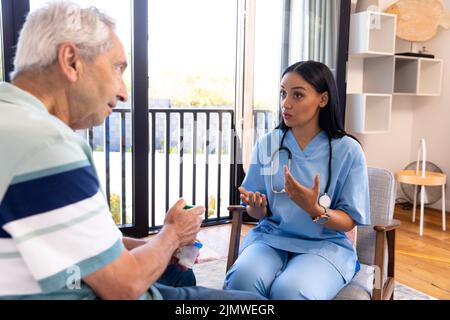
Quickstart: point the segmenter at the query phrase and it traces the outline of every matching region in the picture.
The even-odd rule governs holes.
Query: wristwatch
[[[326,207],[320,206],[324,209],[324,213],[320,215],[313,218],[313,222],[314,222],[320,225],[324,225],[325,224],[329,221],[330,217],[330,216]]]

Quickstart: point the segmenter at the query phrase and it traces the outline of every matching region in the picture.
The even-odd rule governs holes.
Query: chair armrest
[[[227,261],[226,272],[231,267],[237,258],[239,253],[240,239],[241,230],[242,224],[242,218],[246,208],[244,206],[236,205],[234,206],[229,206],[228,209],[230,213],[232,220],[232,226],[230,236],[229,248]]]
[[[378,232],[385,232],[396,229],[400,226],[401,222],[400,221],[395,219],[391,219],[391,220],[382,221],[378,223],[378,224],[374,226],[374,230]]]
[[[246,207],[241,205],[232,205],[228,207],[228,209],[232,215],[233,211],[245,211],[246,209]]]
[[[373,292],[373,300],[382,300],[393,299],[393,296],[395,284],[395,241],[396,229],[400,226],[401,222],[395,219],[380,222],[373,227],[376,232],[375,259],[376,272],[375,275],[375,284]],[[387,278],[384,282],[385,264],[385,256],[386,248],[388,253],[387,270]]]

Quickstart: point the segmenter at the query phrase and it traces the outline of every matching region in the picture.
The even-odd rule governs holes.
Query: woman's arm
[[[327,208],[327,212],[329,216],[329,220],[324,224],[325,227],[339,231],[347,232],[353,229],[356,224],[349,214],[345,213],[344,211],[331,209]],[[310,213],[312,219],[313,219],[325,213],[325,209],[318,205],[314,211]]]
[[[320,179],[317,174],[314,181],[314,186],[312,189],[304,186],[297,182],[285,165],[285,189],[290,199],[309,214],[310,214],[312,219],[313,219],[325,213],[325,209],[318,204]],[[325,227],[339,231],[348,232],[355,226],[354,220],[346,212],[339,210],[327,209],[327,213],[329,214],[329,220],[324,225]]]

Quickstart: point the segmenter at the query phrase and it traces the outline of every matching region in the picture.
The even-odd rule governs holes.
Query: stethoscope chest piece
[[[328,209],[331,205],[331,199],[326,193],[319,197],[319,205],[323,207]]]

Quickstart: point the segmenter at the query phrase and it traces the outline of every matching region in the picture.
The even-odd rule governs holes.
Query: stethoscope
[[[319,205],[326,208],[329,208],[331,204],[331,199],[328,193],[331,181],[332,169],[331,170],[332,153],[332,149],[331,138],[328,134],[329,149],[328,168],[328,172],[327,183],[324,192],[324,194],[319,197]],[[281,151],[286,151],[288,158],[288,169],[291,170],[292,152],[287,147],[283,146],[284,140],[287,133],[289,129],[286,129],[283,134],[280,144],[280,146],[273,154],[271,160],[271,164],[273,165],[277,152],[279,155]],[[284,187],[280,190],[276,190],[273,185],[273,167],[271,167],[271,186],[273,194],[279,194],[287,192]]]

